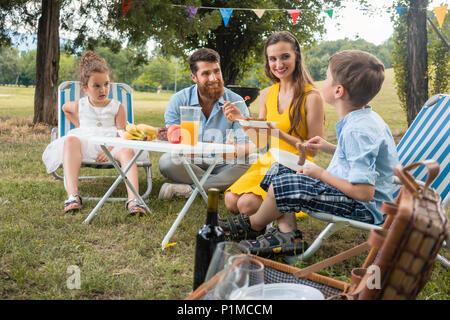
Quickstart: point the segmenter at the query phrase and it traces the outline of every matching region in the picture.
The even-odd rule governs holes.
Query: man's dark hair
[[[196,51],[190,56],[189,61],[190,68],[192,73],[195,74],[198,70],[197,62],[199,61],[208,62],[216,62],[220,64],[220,57],[218,53],[215,50],[207,48],[201,48]]]

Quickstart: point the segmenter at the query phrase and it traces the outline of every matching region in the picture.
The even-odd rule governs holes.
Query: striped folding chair
[[[432,97],[426,102],[417,116],[399,143],[397,149],[399,156],[399,162],[404,166],[415,162],[429,159],[433,159],[439,162],[441,170],[438,176],[431,185],[441,196],[444,206],[448,205],[449,196],[450,146],[450,95],[443,94],[439,94]],[[313,213],[308,216],[324,221],[329,223],[305,252],[296,256],[286,257],[287,261],[292,265],[301,259],[307,259],[319,249],[324,241],[332,235],[343,228],[350,227],[368,231],[382,228],[378,226],[340,217],[327,213]],[[419,183],[424,183],[426,180],[426,171],[422,165],[410,172]],[[438,260],[448,267],[450,264],[444,257],[438,255]],[[400,189],[400,185],[394,195],[394,199]],[[449,245],[448,238],[444,247]]]
[[[68,102],[77,100],[83,97],[84,93],[82,89],[79,81],[67,81],[60,84],[58,88],[58,127],[53,128],[51,132],[51,141],[64,136],[72,129],[76,127],[66,118],[62,108],[63,105]],[[110,86],[109,99],[114,99],[119,101],[126,107],[127,123],[134,123],[134,118],[132,100],[132,88],[126,84],[120,83],[111,83]],[[152,163],[149,161],[136,161],[138,167],[144,168],[146,174],[147,186],[145,193],[141,196],[144,200],[148,200],[152,187],[151,167]],[[99,169],[109,169],[114,168],[111,162],[82,161],[82,167],[87,167]],[[100,178],[116,178],[116,176],[112,177],[106,176],[80,176],[78,180],[90,180]],[[101,199],[101,197],[83,197],[83,200],[90,201],[97,201]],[[65,178],[56,171],[51,174],[57,179],[63,180]],[[128,198],[114,198],[110,197],[107,201],[126,201]]]
[[[397,147],[400,162],[404,167],[412,163],[428,159],[433,159],[438,161],[441,167],[441,171],[438,177],[431,186],[434,189],[440,194],[444,205],[447,205],[449,200],[450,182],[449,172],[450,170],[450,159],[449,155],[450,151],[450,111],[449,107],[450,103],[450,95],[439,94],[432,97],[427,101],[406,133],[399,143]],[[422,166],[410,172],[416,180],[423,182],[426,180],[426,171]]]

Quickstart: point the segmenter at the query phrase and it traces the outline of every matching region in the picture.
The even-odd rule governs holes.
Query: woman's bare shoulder
[[[270,87],[265,87],[267,88],[262,89],[259,94],[259,96],[260,98],[267,97],[268,93],[270,89]]]

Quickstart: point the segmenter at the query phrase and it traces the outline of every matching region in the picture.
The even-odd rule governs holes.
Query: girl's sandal
[[[82,207],[82,199],[80,195],[76,194],[71,194],[68,199],[64,202],[64,209],[63,209],[65,213],[70,213],[75,211],[79,211]]]
[[[125,205],[125,208],[127,212],[130,216],[133,216],[137,214],[140,216],[148,215],[147,214],[147,212],[144,206],[142,204],[141,205],[137,199],[131,199],[127,201]]]

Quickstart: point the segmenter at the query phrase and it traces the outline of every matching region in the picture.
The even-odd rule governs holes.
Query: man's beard
[[[198,89],[201,95],[215,101],[219,99],[224,93],[224,84],[223,80],[219,79],[218,82],[218,86],[216,87],[210,87],[208,84],[204,85],[198,85]]]

